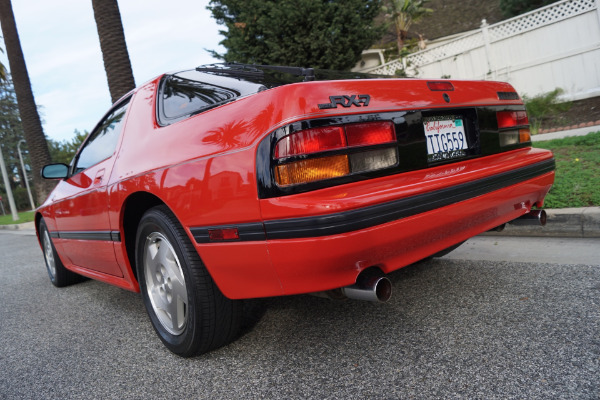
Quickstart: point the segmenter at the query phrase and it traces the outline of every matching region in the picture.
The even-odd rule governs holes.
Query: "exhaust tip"
[[[381,277],[376,284],[375,289],[376,296],[379,302],[387,302],[391,298],[392,292],[392,285],[390,280],[386,277]]]
[[[509,222],[510,224],[518,226],[545,226],[547,222],[547,215],[545,210],[533,210],[528,213],[514,220]]]
[[[379,302],[386,302],[391,298],[392,292],[392,282],[378,270],[370,269],[362,272],[357,279],[357,281],[354,285],[341,288],[342,294],[348,298],[352,299]]]
[[[547,222],[547,212],[546,214],[545,210],[539,210],[539,219],[541,226],[545,226]]]

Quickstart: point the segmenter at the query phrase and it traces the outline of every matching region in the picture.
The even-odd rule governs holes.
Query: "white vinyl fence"
[[[363,71],[378,74],[393,75],[396,70],[404,68],[411,77],[436,78],[501,80],[509,82],[522,94],[533,96],[550,91],[558,87],[564,90],[563,100],[574,100],[600,96],[600,0],[564,0],[496,24],[488,25],[483,21],[481,28],[440,45],[412,54],[402,60],[397,60]]]

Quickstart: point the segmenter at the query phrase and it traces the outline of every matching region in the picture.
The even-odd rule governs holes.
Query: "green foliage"
[[[412,38],[406,40],[400,52],[398,52],[397,42],[390,42],[379,46],[375,45],[374,48],[379,48],[383,50],[384,57],[386,62],[388,62],[402,58],[406,57],[411,54],[415,52],[420,50],[418,46],[418,39]]]
[[[1,148],[9,177],[13,191],[18,185],[25,186],[22,170],[18,153],[18,144],[24,137],[16,97],[10,76],[5,80],[0,82],[0,140]],[[26,168],[30,171],[30,164],[28,151],[26,146],[22,143],[20,147]],[[5,199],[6,190],[2,179],[0,177],[0,191]],[[28,179],[31,180],[32,176],[28,173]]]
[[[388,0],[389,6],[384,6],[383,10],[392,21],[395,27],[397,39],[397,47],[398,53],[401,53],[405,43],[410,28],[412,24],[419,21],[425,16],[432,13],[434,9],[426,8],[425,5],[429,0]]]
[[[523,96],[529,119],[532,131],[535,134],[541,129],[543,124],[551,122],[554,123],[558,123],[552,118],[555,114],[569,110],[571,106],[570,102],[560,103],[558,97],[563,93],[562,89],[558,88],[550,92],[530,98],[526,96]]]
[[[535,147],[548,149],[553,151],[556,161],[556,176],[554,185],[546,198],[545,207],[550,208],[559,208],[600,206],[600,131],[583,136],[570,137],[548,141],[534,143]]]
[[[2,215],[0,209],[0,225],[20,224],[23,223],[33,221],[35,217],[35,213],[30,211],[17,213],[19,218],[17,221],[13,221],[12,216],[10,211],[5,208],[6,215]]]
[[[555,2],[557,0],[500,0],[500,8],[502,12],[505,17],[510,18],[544,6]]]
[[[26,188],[21,187],[17,187],[12,190],[13,197],[15,204],[17,210],[31,210],[31,205]]]
[[[220,42],[227,50],[224,55],[212,51],[213,55],[226,61],[259,64],[284,65],[343,70],[351,68],[360,58],[360,54],[382,36],[385,27],[375,25],[374,20],[381,8],[381,0],[211,0],[208,8],[218,23],[225,26],[226,30],[219,31],[226,38]]]
[[[70,140],[57,141],[50,139],[47,140],[52,161],[56,163],[63,163],[69,165],[83,141],[84,141],[88,134],[87,132],[82,133],[75,129],[74,134],[75,136]]]
[[[0,81],[7,81],[8,79],[8,75],[7,70],[3,63],[0,62]],[[1,47],[0,49],[0,53],[4,53],[4,51]]]

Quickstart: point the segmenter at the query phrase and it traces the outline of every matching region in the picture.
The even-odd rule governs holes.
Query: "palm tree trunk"
[[[103,59],[112,101],[114,103],[125,94],[135,88],[135,83],[125,39],[121,18],[117,0],[92,0],[92,4],[103,57]]]
[[[10,0],[0,0],[0,21],[8,58],[24,134],[28,147],[32,166],[34,171],[40,171],[43,166],[51,162],[50,154],[32,91],[27,69],[23,54]],[[32,178],[37,196],[37,203],[42,204],[54,185],[49,181],[44,181],[38,173],[34,173]]]

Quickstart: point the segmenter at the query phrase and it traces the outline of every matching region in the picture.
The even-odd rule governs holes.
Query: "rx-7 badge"
[[[318,104],[319,109],[326,109],[337,108],[338,104],[346,108],[350,107],[353,105],[359,107],[365,107],[369,105],[370,95],[364,94],[358,95],[345,95],[329,96],[330,103]]]

